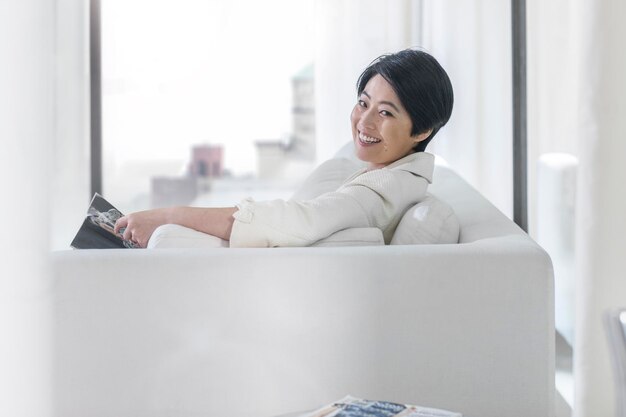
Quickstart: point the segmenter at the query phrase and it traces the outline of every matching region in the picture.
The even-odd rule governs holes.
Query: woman
[[[123,231],[123,237],[145,247],[156,228],[165,224],[176,224],[229,240],[231,247],[307,246],[340,230],[355,227],[377,227],[382,230],[386,244],[390,241],[397,224],[407,209],[422,199],[432,178],[434,156],[423,151],[441,127],[449,120],[453,105],[453,93],[450,81],[445,71],[431,55],[419,50],[404,50],[397,53],[380,56],[366,68],[357,81],[357,102],[351,114],[352,134],[357,158],[368,163],[367,167],[347,179],[340,188],[308,201],[281,201],[257,202],[245,200],[235,207],[211,208],[175,207],[150,210],[130,214],[119,219],[115,225],[115,232]]]

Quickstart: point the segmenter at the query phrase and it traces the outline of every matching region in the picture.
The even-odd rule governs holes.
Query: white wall
[[[54,136],[54,3],[47,0],[1,1],[0,6],[0,176],[2,232],[0,236],[0,251],[2,258],[0,265],[0,416],[22,416],[43,417],[51,414],[49,290],[46,274],[48,262],[48,224],[49,220],[48,185],[51,147]]]

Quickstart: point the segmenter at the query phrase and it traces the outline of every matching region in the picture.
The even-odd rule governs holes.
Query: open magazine
[[[92,199],[86,216],[77,234],[71,243],[71,247],[77,249],[101,249],[124,248],[137,248],[136,244],[128,240],[124,240],[122,236],[124,229],[120,229],[120,233],[114,233],[114,228],[115,222],[124,215],[100,195],[97,192]]]
[[[346,397],[311,413],[305,415],[302,417],[462,417],[462,414],[445,410],[411,405],[398,404],[384,401],[372,401],[346,396]]]

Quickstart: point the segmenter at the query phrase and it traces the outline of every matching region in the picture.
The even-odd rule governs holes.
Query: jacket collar
[[[381,169],[393,169],[407,171],[424,178],[430,183],[432,183],[432,179],[434,168],[434,155],[426,152],[414,152],[388,165]]]

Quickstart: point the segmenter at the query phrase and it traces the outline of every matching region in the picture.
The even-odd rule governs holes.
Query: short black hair
[[[391,54],[384,54],[372,61],[359,77],[357,81],[357,92],[360,96],[369,80],[377,74],[381,75],[392,87],[411,118],[412,124],[411,136],[432,130],[431,134],[425,139],[416,144],[413,151],[422,152],[442,126],[447,123],[451,115],[454,101],[452,85],[446,72],[433,56],[421,50],[407,49]]]

